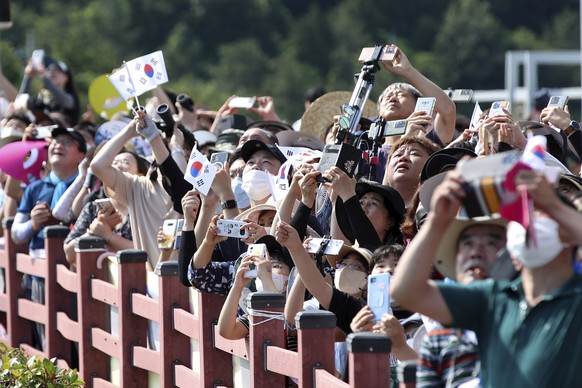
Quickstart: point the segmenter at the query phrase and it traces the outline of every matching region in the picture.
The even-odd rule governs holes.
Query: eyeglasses
[[[338,263],[336,263],[336,268],[339,269],[347,267],[348,268],[352,270],[362,272],[366,272],[365,268],[362,265],[358,264],[347,264],[340,262]]]
[[[383,204],[379,201],[374,199],[369,199],[367,200],[360,200],[359,203],[362,208],[366,207],[367,206],[374,206],[379,207]]]
[[[74,143],[75,141],[72,139],[68,137],[56,137],[58,138],[53,138],[51,142],[54,144],[58,144],[63,146],[66,147],[71,147]]]
[[[132,161],[128,159],[114,159],[112,163],[112,166],[121,165],[130,166],[132,165]]]

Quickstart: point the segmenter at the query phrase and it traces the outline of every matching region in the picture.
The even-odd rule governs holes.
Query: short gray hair
[[[383,99],[385,95],[391,91],[396,90],[402,90],[411,94],[417,99],[423,96],[421,94],[413,85],[407,83],[397,82],[399,83],[394,83],[387,86],[384,90],[379,97],[377,101],[377,108],[380,112],[380,103]]]

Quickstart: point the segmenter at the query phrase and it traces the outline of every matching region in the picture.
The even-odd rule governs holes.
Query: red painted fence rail
[[[31,354],[49,358],[56,357],[61,366],[77,366],[80,374],[89,387],[148,387],[148,372],[159,374],[161,387],[233,387],[232,356],[247,359],[250,364],[250,387],[283,387],[287,376],[293,378],[300,387],[362,387],[387,386],[390,382],[390,340],[384,336],[367,333],[348,336],[350,385],[334,377],[334,329],[337,321],[332,313],[324,311],[301,312],[297,316],[298,352],[285,349],[285,333],[281,319],[285,301],[283,295],[272,293],[254,293],[249,297],[250,319],[250,337],[244,340],[230,341],[217,334],[216,323],[225,298],[221,296],[196,292],[193,302],[196,308],[190,309],[190,291],[177,280],[177,262],[160,263],[155,271],[158,280],[159,294],[156,300],[147,295],[146,252],[135,250],[116,251],[113,261],[118,265],[117,279],[111,280],[104,262],[111,253],[105,252],[103,239],[86,236],[77,242],[77,272],[70,272],[63,250],[63,242],[70,230],[64,226],[46,227],[46,260],[34,259],[27,255],[28,246],[16,243],[10,238],[11,218],[3,221],[5,243],[0,252],[0,269],[4,269],[5,290],[0,290],[0,322],[7,331],[0,341],[12,347],[21,347]],[[46,298],[44,306],[26,299],[22,283],[24,273],[45,278]],[[31,321],[45,324],[46,346],[42,352],[32,346]],[[158,322],[159,348],[155,350],[148,343],[148,321]],[[192,338],[198,341],[199,368],[192,368]],[[117,385],[112,382],[111,357],[119,359],[119,369],[116,373]],[[110,309],[117,308],[119,325],[118,329],[111,328]]]

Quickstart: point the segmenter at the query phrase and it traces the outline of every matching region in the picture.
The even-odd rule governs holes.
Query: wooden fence
[[[4,222],[4,247],[0,251],[0,266],[5,272],[5,292],[0,294],[0,321],[7,331],[0,341],[12,347],[21,347],[31,354],[49,358],[56,357],[61,366],[78,365],[79,373],[89,387],[148,387],[148,374],[159,374],[159,385],[163,387],[233,387],[233,355],[250,363],[250,387],[284,387],[286,376],[295,379],[300,387],[365,387],[388,386],[390,379],[390,341],[387,337],[370,333],[348,335],[349,365],[349,385],[334,376],[334,330],[337,320],[332,313],[324,311],[300,312],[296,318],[298,333],[298,352],[285,349],[285,332],[281,319],[269,319],[269,315],[282,316],[285,301],[282,295],[274,293],[253,293],[249,299],[249,308],[262,314],[250,313],[250,336],[244,340],[231,341],[220,336],[215,327],[225,298],[218,295],[196,292],[191,309],[190,291],[177,280],[177,262],[160,263],[155,270],[159,284],[159,295],[156,300],[147,295],[146,253],[142,251],[128,250],[116,252],[113,260],[118,266],[117,279],[111,279],[105,263],[110,260],[102,239],[94,237],[81,238],[77,244],[77,272],[70,272],[63,250],[63,243],[69,231],[65,226],[46,227],[46,260],[34,259],[27,255],[28,246],[14,243],[10,236],[11,218]],[[45,278],[46,303],[41,305],[26,299],[22,283],[24,273]],[[31,322],[44,323],[46,338],[44,352],[32,347]],[[148,345],[148,321],[159,322],[159,344],[155,351]],[[118,312],[118,327],[112,329],[110,313],[113,306]],[[118,371],[111,368],[111,357],[119,360]],[[191,341],[196,340],[198,344],[193,352]]]

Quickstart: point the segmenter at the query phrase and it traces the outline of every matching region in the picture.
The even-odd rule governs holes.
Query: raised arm
[[[582,233],[580,233],[580,228],[582,224],[582,213],[562,202],[551,185],[547,180],[544,173],[540,171],[521,171],[516,180],[519,190],[526,190],[535,203],[535,207],[544,211],[559,224],[566,229],[569,235],[566,237],[570,240],[568,243],[578,246],[582,246]]]
[[[245,286],[250,282],[251,278],[245,278],[244,275],[250,268],[250,264],[253,263],[253,258],[249,256],[243,258],[235,276],[234,283],[221,310],[219,317],[217,326],[220,335],[228,339],[233,340],[245,338],[250,333],[247,327],[237,319],[237,313],[239,301]]]
[[[193,270],[199,269],[204,267],[211,261],[212,255],[214,248],[218,243],[227,239],[227,237],[219,236],[218,233],[218,228],[216,222],[220,216],[215,215],[212,220],[207,230],[206,235],[204,239],[195,254],[192,260],[191,266]]]
[[[276,229],[276,237],[280,244],[288,249],[300,275],[306,287],[309,291],[319,302],[325,309],[329,309],[333,293],[332,286],[326,282],[317,268],[316,264],[310,257],[299,238],[297,231],[287,223],[280,221]]]
[[[94,157],[90,166],[93,173],[102,181],[104,185],[113,190],[115,189],[117,170],[111,165],[115,157],[127,142],[137,135],[136,126],[136,121],[135,119],[130,122],[110,140],[106,143],[103,147]]]
[[[435,255],[435,250],[444,236],[448,227],[457,214],[461,204],[461,200],[465,194],[462,188],[462,183],[458,171],[453,171],[448,173],[444,181],[435,190],[426,222],[404,252],[399,262],[391,287],[391,296],[405,308],[411,311],[415,311],[433,318],[445,325],[452,323],[452,315],[440,291],[434,282],[430,280],[430,276]]]
[[[435,109],[436,115],[434,122],[436,131],[440,139],[445,145],[452,141],[455,129],[456,113],[456,107],[454,103],[441,88],[425,76],[417,69],[413,67],[407,57],[402,50],[398,48],[395,57],[391,63],[383,63],[385,68],[392,73],[405,79],[419,91],[423,97],[436,97]]]

